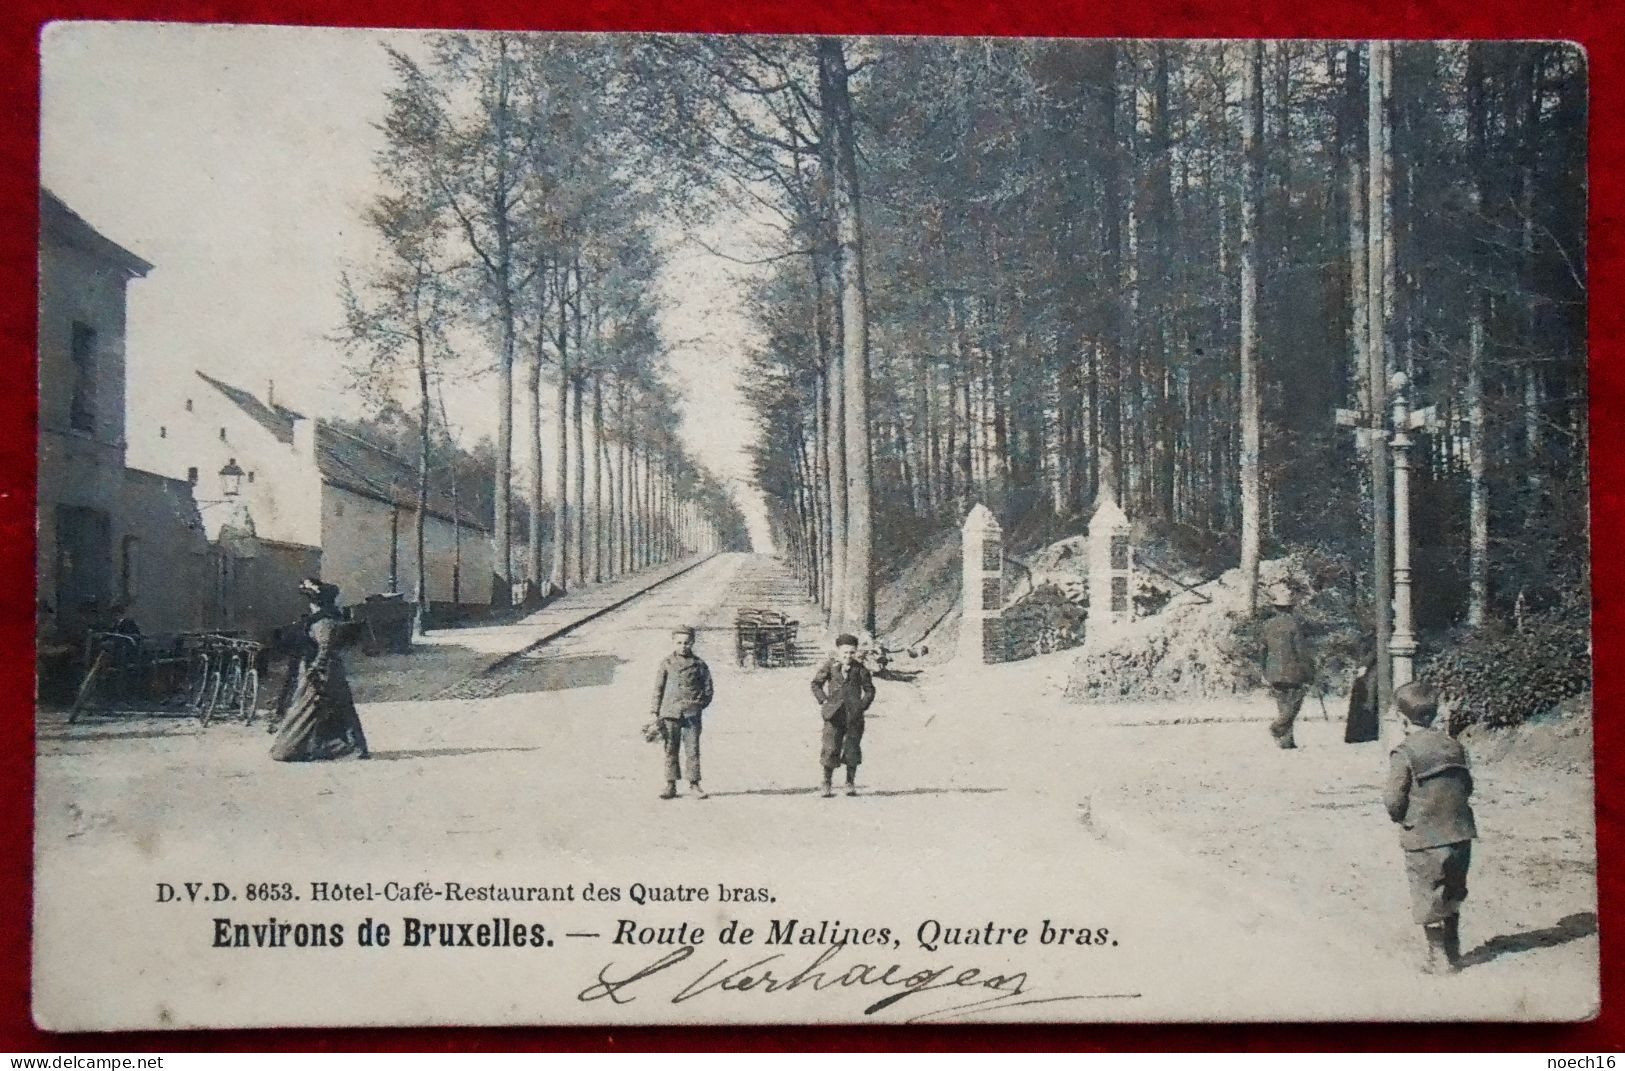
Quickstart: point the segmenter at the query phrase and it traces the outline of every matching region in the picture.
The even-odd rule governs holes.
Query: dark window
[[[997,539],[989,539],[983,543],[982,552],[982,572],[999,572],[1002,567],[1002,549],[1001,542]]]
[[[1114,570],[1127,570],[1129,566],[1129,538],[1127,534],[1113,534],[1111,538],[1110,551],[1110,567]]]
[[[255,474],[253,470],[250,470],[247,474],[247,482],[251,484],[254,483],[255,478]]]
[[[189,412],[193,411],[193,400],[189,398],[185,400],[185,410]]]
[[[1112,576],[1111,581],[1111,612],[1116,613],[1122,613],[1128,610],[1128,578],[1124,576]]]
[[[161,439],[167,438],[167,428],[164,426],[160,426],[159,433]]]
[[[194,466],[187,469],[187,480],[189,484],[194,487],[197,485],[199,477],[199,469]]]
[[[94,622],[111,601],[111,527],[109,514],[81,507],[58,506],[56,511],[55,558],[56,603],[59,621],[81,626]]]
[[[136,581],[136,562],[138,539],[132,535],[128,535],[123,538],[121,549],[120,576],[120,588],[122,600],[127,603],[133,601]]]
[[[219,437],[222,441],[226,440],[227,436],[227,430],[224,426],[219,429]]]
[[[73,365],[73,382],[70,406],[70,424],[73,429],[90,432],[95,430],[95,388],[97,333],[94,328],[76,320],[72,325],[71,354]]]

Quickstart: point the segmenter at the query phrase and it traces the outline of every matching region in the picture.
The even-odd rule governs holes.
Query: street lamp
[[[223,497],[228,499],[237,497],[241,492],[241,486],[245,473],[237,464],[234,458],[229,458],[227,463],[219,472]]]
[[[1410,433],[1415,430],[1435,430],[1438,423],[1434,405],[1411,411],[1407,396],[1410,380],[1403,371],[1396,371],[1387,380],[1389,414],[1343,409],[1336,410],[1337,424],[1355,429],[1361,446],[1386,439],[1392,453],[1392,507],[1393,511],[1392,578],[1392,627],[1387,646],[1391,674],[1387,701],[1393,689],[1413,680],[1414,661],[1418,646],[1415,635],[1412,601],[1410,513],[1409,490],[1411,464],[1410,449],[1415,443]],[[1390,424],[1384,427],[1383,417],[1387,416]]]
[[[1407,390],[1410,378],[1402,371],[1396,371],[1389,379],[1393,434],[1389,444],[1393,450],[1394,484],[1394,586],[1393,597],[1394,627],[1389,646],[1392,663],[1393,686],[1397,688],[1412,681],[1414,672],[1414,658],[1418,647],[1413,629],[1409,484],[1411,467],[1410,450],[1415,443],[1409,432],[1419,429],[1433,430],[1437,424],[1436,406],[1429,406],[1415,410],[1408,409]]]

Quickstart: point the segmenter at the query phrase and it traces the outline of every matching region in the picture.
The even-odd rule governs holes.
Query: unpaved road
[[[733,608],[773,602],[795,610],[794,585],[769,558],[724,554],[487,680],[446,680],[432,698],[363,705],[373,761],[299,766],[270,763],[264,733],[230,724],[199,732],[178,723],[42,725],[38,802],[36,1010],[49,1026],[854,1020],[966,1015],[993,1019],[1580,1018],[1595,1001],[1597,942],[1584,925],[1511,947],[1594,906],[1586,842],[1568,843],[1549,889],[1496,871],[1495,831],[1476,855],[1468,946],[1489,942],[1496,954],[1456,979],[1415,975],[1398,850],[1370,790],[1379,757],[1307,727],[1294,757],[1264,748],[1259,724],[1116,727],[1124,711],[1069,706],[1043,683],[1043,666],[930,670],[914,683],[884,683],[870,721],[858,799],[816,797],[818,720],[808,688],[811,666],[743,670],[731,662]],[[703,732],[708,800],[660,801],[659,749],[641,741],[654,669],[677,622],[695,623],[719,693]],[[544,924],[556,943],[544,950],[357,948],[353,926],[409,916],[468,923],[499,916]],[[313,903],[310,882],[571,887],[568,902]],[[824,946],[763,947],[761,935],[790,919],[889,934],[877,945],[840,949],[816,968],[842,985],[704,986],[755,960],[781,980],[813,965]],[[268,919],[349,925],[343,948],[215,948],[213,919]],[[622,977],[673,953],[673,946],[612,944],[622,924],[707,928],[692,955],[614,994],[587,1000],[598,977]],[[1029,931],[1023,943],[920,946],[921,926],[986,934],[988,925]],[[222,903],[156,903],[158,883],[227,882],[238,899]],[[707,888],[707,901],[630,904],[632,884]],[[1480,825],[1500,832],[1521,802],[1485,786]],[[947,976],[865,1016],[902,978],[952,965]],[[287,882],[298,902],[245,903],[246,888]],[[1044,922],[1090,932],[1091,944],[1041,944]],[[716,943],[730,919],[758,930],[751,947]],[[721,888],[759,890],[766,902],[720,904]],[[586,884],[620,889],[618,902],[585,902]],[[1578,803],[1567,796],[1546,801],[1566,816]]]

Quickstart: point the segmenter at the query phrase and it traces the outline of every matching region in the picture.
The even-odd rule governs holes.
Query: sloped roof
[[[200,371],[195,374],[230,400],[284,444],[292,444],[294,421],[303,418],[301,414],[288,409],[261,401],[251,393],[218,380]]]
[[[371,498],[409,509],[416,509],[418,472],[415,459],[409,460],[379,445],[318,420],[316,430],[317,463],[325,483]],[[438,485],[431,473],[428,514],[449,522],[453,520],[452,499],[448,490]],[[485,532],[488,526],[459,502],[456,517],[463,526]]]
[[[383,446],[343,430],[320,419],[316,423],[316,461],[324,483],[368,498],[414,510],[417,502],[417,458],[406,458]],[[294,423],[306,417],[292,410],[264,402],[252,394],[200,372],[195,373],[284,444],[294,442]],[[452,495],[431,476],[428,514],[450,523],[454,520]],[[454,519],[464,527],[488,533],[488,525],[459,502]]]
[[[144,276],[153,269],[153,265],[102,234],[47,189],[40,187],[41,234],[101,257],[117,265],[132,276]]]

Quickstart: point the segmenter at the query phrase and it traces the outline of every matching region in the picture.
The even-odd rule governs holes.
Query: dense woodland
[[[861,224],[866,353],[837,327],[853,305],[829,280],[844,274],[839,108],[803,132],[801,191],[782,205],[810,216],[796,242],[808,255],[783,262],[755,300],[764,334],[754,395],[771,428],[757,455],[762,484],[774,498],[781,540],[798,549],[815,586],[850,621],[873,611],[841,599],[840,460],[822,449],[841,417],[821,399],[831,378],[867,358],[875,529],[904,542],[954,523],[979,499],[1016,530],[1077,531],[1104,486],[1144,528],[1217,570],[1303,543],[1345,559],[1366,591],[1372,581],[1372,458],[1334,410],[1388,408],[1388,377],[1406,372],[1410,407],[1436,406],[1437,427],[1417,436],[1412,500],[1420,613],[1425,627],[1551,604],[1586,590],[1585,73],[1581,54],[1563,45],[1401,45],[1375,49],[1387,64],[1371,84],[1371,46],[1316,42],[1244,44],[909,40],[846,44]],[[776,63],[758,81],[788,77]],[[881,569],[899,551],[881,544]]]
[[[471,330],[495,357],[494,402],[503,418],[492,499],[499,542],[514,539],[513,502],[529,503],[531,551],[526,580],[561,588],[601,558],[599,525],[618,531],[656,483],[720,544],[743,539],[737,510],[677,442],[653,291],[658,231],[736,216],[778,228],[748,299],[759,332],[745,389],[763,428],[751,450],[778,546],[796,561],[836,623],[873,627],[875,580],[981,500],[1014,532],[1075,532],[1106,490],[1152,538],[1218,570],[1304,544],[1347,562],[1362,592],[1382,595],[1387,446],[1334,421],[1335,409],[1388,412],[1392,374],[1406,373],[1408,408],[1435,406],[1436,423],[1417,433],[1413,495],[1419,613],[1426,628],[1546,607],[1586,592],[1585,73],[1583,54],[1563,44],[1040,42],[928,39],[554,37],[503,35],[438,37],[431,62],[398,55],[381,170],[393,187],[370,216],[394,259],[348,284],[351,338],[367,369],[416,368],[424,426],[434,423],[428,382],[463,360],[452,340]],[[575,469],[555,487],[512,487],[514,390],[532,415],[551,405],[574,431],[543,445],[533,416],[518,439],[533,461],[548,447]],[[538,542],[548,529],[564,532],[544,570]]]

